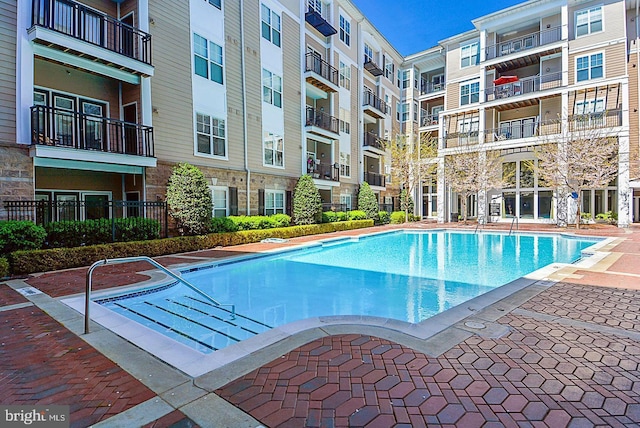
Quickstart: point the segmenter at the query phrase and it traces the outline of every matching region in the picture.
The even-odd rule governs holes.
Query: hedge
[[[266,238],[281,238],[285,239],[345,230],[364,228],[373,226],[373,220],[352,221],[310,225],[306,225],[260,230],[253,230],[213,234],[198,236],[189,236],[143,241],[124,242],[71,248],[58,248],[42,250],[22,251],[13,252],[9,256],[11,271],[12,275],[23,275],[38,272],[88,266],[98,260],[142,255],[152,257],[207,249],[219,246],[227,246],[258,242]]]
[[[77,221],[61,221],[48,223],[45,227],[48,246],[52,248],[61,247],[71,247],[109,243],[113,241],[112,226],[116,227],[115,241],[120,242],[139,240],[158,239],[160,235],[160,223],[156,220],[136,217],[132,218],[98,219]]]
[[[45,230],[41,227],[29,221],[4,221],[0,222],[0,254],[5,254],[21,250],[32,250],[41,248],[45,240],[46,234]]]
[[[8,277],[10,272],[8,260],[4,257],[0,257],[0,278],[3,278]]]

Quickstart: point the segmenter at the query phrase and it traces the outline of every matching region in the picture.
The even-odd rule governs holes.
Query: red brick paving
[[[26,298],[16,291],[11,288],[6,284],[0,282],[0,307],[16,304],[29,302]]]
[[[122,412],[155,396],[153,392],[118,366],[36,307],[29,307],[0,312],[0,399],[3,405],[16,404],[45,404],[70,405],[71,427],[85,427]]]

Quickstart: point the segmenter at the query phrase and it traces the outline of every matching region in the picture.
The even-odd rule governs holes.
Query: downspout
[[[241,66],[241,91],[243,115],[243,134],[244,156],[244,167],[246,174],[246,215],[250,215],[251,172],[249,167],[248,152],[248,137],[247,126],[248,128],[247,117],[246,84],[245,56],[244,55],[245,48],[244,35],[244,15],[243,2],[239,2],[240,12],[240,40],[241,50],[240,54]]]

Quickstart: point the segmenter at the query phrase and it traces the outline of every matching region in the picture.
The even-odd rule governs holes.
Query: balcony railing
[[[560,87],[562,86],[562,72],[552,73],[539,76],[526,77],[516,81],[500,85],[493,85],[485,89],[485,100],[489,101],[527,94]]]
[[[375,77],[379,76],[383,74],[383,70],[370,58],[366,56],[365,55],[364,62],[364,68],[371,73]]]
[[[527,50],[562,40],[562,27],[556,27],[537,32],[531,33],[521,37],[503,41],[485,48],[486,60],[490,60],[499,57],[505,56],[513,53]]]
[[[514,120],[508,124],[504,124],[498,128],[485,129],[485,143],[493,142],[506,141],[524,138],[560,134],[561,130],[561,124],[558,119],[542,121],[522,121]]]
[[[339,122],[338,118],[332,116],[320,110],[307,106],[306,109],[306,126],[312,126],[320,128],[331,132],[335,134],[339,134]]]
[[[437,92],[444,91],[446,86],[445,82],[437,83],[422,81],[421,80],[420,93],[422,95],[424,95]]]
[[[331,211],[334,212],[346,212],[350,211],[347,204],[327,203],[322,203],[322,208],[323,212]]]
[[[449,133],[445,136],[445,148],[469,145],[472,144],[478,144],[479,140],[479,133],[477,130],[475,131],[455,132]]]
[[[340,177],[339,170],[339,165],[337,164],[321,163],[309,162],[307,165],[307,173],[311,175],[314,178],[338,182]]]
[[[385,187],[386,183],[386,180],[385,175],[377,173],[371,172],[364,172],[364,181],[368,183],[369,185],[381,187]]]
[[[46,28],[92,44],[151,65],[151,35],[114,18],[98,12],[72,0],[32,0],[32,25]]]
[[[388,104],[370,91],[365,90],[363,96],[363,106],[370,106],[376,109],[384,114],[387,114],[389,109]]]
[[[568,121],[570,131],[575,132],[579,132],[585,130],[604,128],[617,127],[622,125],[622,111],[619,109],[614,109],[601,112],[593,112],[585,114],[580,114],[569,116]]]
[[[124,154],[149,157],[154,157],[153,131],[152,127],[96,116],[44,106],[32,106],[31,114],[32,144],[50,146]]]
[[[337,30],[329,23],[330,19],[329,14],[330,8],[322,2],[317,2],[314,0],[307,0],[307,10],[305,14],[305,20],[320,32],[323,36],[328,37],[337,33]]]
[[[382,139],[377,135],[371,132],[365,132],[364,135],[364,144],[362,145],[372,147],[381,150],[385,150],[384,143],[383,144],[384,139]]]
[[[312,53],[306,53],[306,60],[305,73],[310,71],[322,77],[337,86],[338,84],[338,70],[327,62],[321,58]]]
[[[431,115],[424,115],[421,117],[420,126],[423,127],[429,126],[438,125],[439,121],[439,114],[433,114]]]

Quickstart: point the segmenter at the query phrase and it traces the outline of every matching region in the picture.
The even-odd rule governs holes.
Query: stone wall
[[[4,201],[30,200],[34,200],[34,170],[32,158],[29,157],[28,147],[21,147],[14,144],[4,144],[0,143],[0,177],[3,177],[0,181],[0,220],[6,220],[7,214],[4,205]]]

